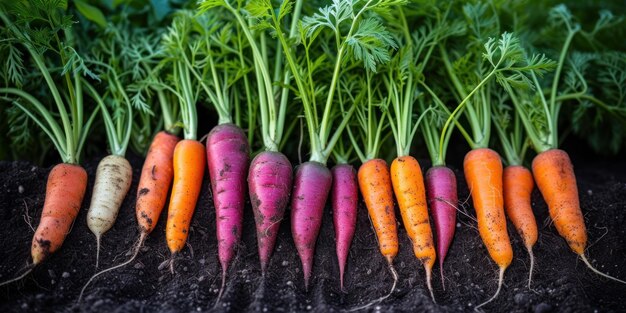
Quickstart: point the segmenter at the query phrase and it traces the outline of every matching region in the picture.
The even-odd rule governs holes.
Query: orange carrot
[[[503,181],[503,171],[501,159],[498,153],[488,148],[477,148],[467,153],[464,160],[464,172],[472,198],[477,217],[479,233],[491,257],[500,268],[497,292],[490,299],[476,307],[476,309],[490,302],[497,297],[501,289],[505,271],[512,261],[513,255],[512,249],[506,227],[506,221],[504,212],[502,187]]]
[[[392,287],[388,294],[366,304],[349,310],[350,312],[364,309],[389,297],[395,289],[398,279],[398,275],[393,265],[393,260],[396,256],[398,252],[398,241],[396,221],[394,210],[393,194],[388,166],[384,160],[380,159],[370,159],[362,164],[358,171],[358,179],[359,187],[364,199],[370,219],[376,234],[381,253],[386,259],[394,280]]]
[[[87,173],[81,166],[77,165],[63,163],[55,166],[49,174],[46,190],[46,194],[41,219],[33,238],[31,252],[34,266],[40,263],[49,255],[54,252],[61,246],[73,223],[80,209],[87,185]]]
[[[365,202],[372,223],[377,236],[380,250],[382,254],[391,265],[398,252],[398,241],[392,189],[389,171],[386,162],[381,159],[372,159],[362,164],[358,172],[358,176],[359,186]]]
[[[528,283],[530,289],[534,264],[533,247],[537,241],[538,235],[537,224],[531,206],[531,194],[534,187],[534,181],[531,172],[526,167],[517,165],[518,166],[509,166],[504,169],[503,178],[503,193],[505,210],[508,217],[516,228],[518,233],[522,239],[530,257],[530,267]]]
[[[414,254],[422,263],[426,272],[426,282],[432,298],[434,302],[434,296],[431,284],[431,280],[432,268],[435,263],[436,255],[428,212],[424,181],[421,169],[417,160],[410,156],[403,156],[395,159],[391,165],[391,176],[393,187],[407,233],[412,241]]]
[[[33,263],[27,266],[26,271],[17,277],[0,283],[0,287],[22,279],[32,271],[34,267],[42,262],[51,254],[60,248],[70,230],[72,225],[80,210],[87,185],[87,173],[81,166],[67,163],[62,163],[54,166],[48,177],[44,204],[41,219],[33,237],[31,252]]]
[[[205,146],[196,140],[185,139],[180,141],[176,146],[173,159],[174,179],[171,197],[168,210],[168,216],[166,228],[166,238],[169,249],[173,255],[182,250],[186,242],[187,237],[192,216],[194,212],[201,187],[205,168]],[[173,271],[173,264],[171,268]]]
[[[588,261],[584,253],[586,248],[587,240],[587,234],[583,215],[580,206],[577,185],[572,163],[568,155],[565,151],[558,149],[550,149],[539,154],[535,157],[532,163],[532,170],[538,188],[541,192],[548,206],[550,215],[558,232],[567,242],[569,246],[574,252],[580,256],[583,261],[591,270],[600,275],[617,281],[626,284],[626,282],[601,272],[594,268]]]
[[[176,136],[165,131],[161,131],[155,136],[146,156],[141,175],[137,191],[136,210],[136,215],[139,226],[141,232],[148,234],[152,232],[157,223],[162,210],[165,205],[169,189],[172,183],[173,175],[173,156],[176,145],[180,139]]]

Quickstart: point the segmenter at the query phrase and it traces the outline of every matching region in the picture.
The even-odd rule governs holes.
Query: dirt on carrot
[[[196,211],[191,224],[188,245],[177,258],[176,275],[156,268],[170,256],[165,241],[165,223],[159,222],[135,261],[122,269],[104,275],[88,288],[80,306],[72,307],[81,287],[94,272],[82,269],[93,268],[95,244],[85,222],[88,203],[84,203],[71,232],[61,247],[22,281],[0,289],[0,312],[73,310],[87,312],[112,311],[148,311],[165,310],[174,312],[211,311],[220,283],[221,269],[216,255],[215,224],[210,223],[215,217],[208,176],[205,175]],[[382,258],[363,203],[359,201],[357,226],[346,268],[345,294],[340,292],[331,209],[327,206],[316,249],[311,287],[308,294],[295,283],[302,279],[298,257],[291,236],[289,223],[281,223],[265,286],[261,287],[254,221],[250,203],[246,205],[241,246],[231,268],[233,275],[228,281],[220,306],[212,312],[269,310],[273,311],[340,310],[353,307],[378,296],[389,288],[392,279]],[[539,240],[535,247],[537,262],[531,291],[527,289],[528,257],[522,241],[511,226],[511,241],[516,256],[506,274],[506,286],[491,306],[510,312],[557,311],[625,311],[626,305],[620,298],[626,291],[626,287],[606,280],[587,270],[550,223],[547,207],[536,189],[532,194],[533,207],[539,226]],[[387,301],[377,304],[382,311],[472,312],[475,305],[493,292],[496,267],[488,258],[486,249],[468,217],[459,212],[455,240],[445,260],[446,291],[442,289],[439,279],[432,279],[437,305],[433,304],[424,285],[423,271],[415,271],[416,260],[407,236],[399,236],[400,248],[394,263],[401,278],[395,293]],[[626,162],[604,162],[575,159],[576,175],[588,229],[590,247],[588,253],[594,264],[602,265],[609,274],[622,278],[626,277],[626,229],[622,226],[626,219]],[[4,249],[0,256],[0,280],[7,279],[24,266],[30,255],[30,243],[33,233],[27,222],[36,227],[45,193],[45,180],[52,167],[38,167],[26,162],[0,162],[0,245]],[[103,237],[102,264],[116,264],[125,259],[138,234],[134,208],[137,187],[143,159],[130,154],[128,158],[133,168],[133,183],[115,224],[108,235]],[[458,178],[459,200],[465,205],[458,208],[474,215],[473,209],[464,202],[469,193],[457,159],[449,161]],[[95,169],[102,156],[87,159],[84,165],[90,177],[85,198],[90,198]],[[418,159],[424,169],[430,166],[428,162]],[[165,221],[165,209],[160,218]]]

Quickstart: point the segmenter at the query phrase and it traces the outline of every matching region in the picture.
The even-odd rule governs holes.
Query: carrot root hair
[[[528,282],[528,287],[531,291],[532,290],[531,285],[532,281],[532,277],[534,266],[534,261],[535,263],[532,247],[530,247],[526,250],[528,250],[530,261],[530,266]]]
[[[225,287],[226,277],[227,276],[226,269],[223,268],[222,271],[222,280],[221,285],[216,301],[214,305],[214,308],[217,308],[219,303],[220,303]]]
[[[431,298],[434,304],[435,303],[436,303],[432,286],[432,269],[426,268],[426,281],[427,287],[430,293]]]
[[[619,282],[623,284],[626,284],[626,281],[621,280],[617,278],[604,273],[596,269],[596,268],[592,266],[584,254],[580,254],[579,256],[587,266],[587,267],[595,273],[606,278]]]
[[[87,288],[91,283],[94,279],[103,274],[125,266],[129,264],[134,261],[142,247],[148,234],[147,232],[142,231],[139,238],[135,244],[132,248],[133,253],[130,259],[122,263],[106,269],[100,271],[93,275],[82,288],[78,298],[76,301],[76,304],[79,304],[82,300],[83,295]]]
[[[96,235],[96,245],[97,243],[96,255],[95,270],[97,271],[99,264],[99,258],[101,243],[101,239],[100,235]]]
[[[396,288],[399,277],[397,272],[393,266],[392,262],[390,260],[389,265],[389,269],[394,279],[392,287],[389,292],[389,293],[364,305],[347,310],[347,312],[351,312],[363,310],[373,305],[383,301],[388,298],[392,295]]]
[[[500,267],[498,282],[498,287],[494,295],[486,301],[480,304],[474,308],[474,311],[478,312],[482,312],[479,309],[479,308],[493,301],[499,294],[501,290],[503,283],[504,277],[504,273],[506,269],[506,267]]]
[[[7,285],[20,280],[22,279],[32,272],[35,266],[34,262],[26,266],[26,271],[22,274],[16,277],[6,281],[2,282],[0,282],[0,287]]]

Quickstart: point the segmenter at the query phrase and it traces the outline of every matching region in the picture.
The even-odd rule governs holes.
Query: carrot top
[[[572,100],[584,105],[579,107],[578,115],[584,115],[584,107],[596,106],[626,123],[626,115],[624,109],[620,115],[617,107],[624,104],[623,99],[615,101],[616,105],[609,105],[592,94],[585,75],[585,71],[590,65],[591,57],[586,57],[579,54],[571,53],[574,38],[579,35],[592,43],[597,33],[620,23],[621,19],[611,14],[607,11],[602,14],[591,31],[584,31],[565,5],[559,5],[549,10],[548,29],[558,29],[559,36],[553,36],[557,38],[565,38],[562,42],[558,40],[551,41],[552,44],[556,43],[558,50],[555,73],[551,80],[549,88],[544,88],[540,80],[541,76],[541,71],[534,70],[525,72],[514,79],[503,79],[501,75],[497,75],[497,80],[504,88],[511,99],[525,129],[529,139],[537,153],[557,148],[559,144],[558,120],[563,102]],[[606,87],[599,88],[611,88],[624,84],[616,82],[617,71],[623,71],[623,67],[613,63],[611,54],[593,56],[606,66],[599,70]],[[519,81],[524,82],[526,89],[532,90],[521,91],[519,87]],[[530,60],[539,58],[535,56]]]
[[[492,101],[492,92],[495,78],[498,82],[506,81],[517,86],[526,86],[530,85],[524,74],[532,72],[539,75],[553,67],[554,63],[541,54],[527,55],[520,42],[519,38],[512,33],[507,32],[501,33],[498,16],[483,3],[466,4],[461,12],[469,23],[465,31],[465,38],[469,38],[469,42],[462,42],[463,48],[454,49],[453,56],[459,59],[453,60],[443,44],[439,45],[440,54],[453,91],[454,96],[458,104],[445,123],[440,138],[440,150],[448,128],[453,121],[472,149],[488,147],[491,133]],[[463,111],[469,125],[471,133],[456,121],[458,116]],[[479,21],[491,21],[483,24]]]
[[[34,121],[51,140],[61,157],[63,163],[78,164],[81,152],[91,126],[99,109],[94,109],[88,119],[84,119],[83,80],[82,75],[98,80],[100,79],[86,66],[82,56],[73,47],[74,42],[72,34],[69,30],[74,22],[71,15],[67,14],[67,5],[62,2],[33,2],[26,6],[18,1],[3,4],[0,13],[0,18],[9,31],[7,33],[13,38],[7,39],[23,46],[28,52],[36,67],[40,72],[51,95],[56,109],[50,109],[33,95],[21,89],[12,87],[0,88],[0,93],[14,96],[18,99],[13,101],[15,106]],[[52,75],[60,66],[63,79],[60,90]],[[13,22],[5,12],[16,12],[20,16],[15,18],[17,22]],[[40,26],[31,26],[31,21],[43,21]],[[13,82],[20,88],[21,83],[17,75]],[[10,6],[11,10],[5,10],[5,5]]]

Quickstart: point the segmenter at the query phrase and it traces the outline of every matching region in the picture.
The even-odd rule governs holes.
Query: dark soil
[[[309,292],[304,291],[301,266],[291,238],[289,222],[283,221],[268,275],[264,281],[260,274],[252,211],[249,205],[245,213],[243,241],[229,275],[223,301],[213,309],[220,283],[220,271],[216,249],[214,211],[206,176],[190,231],[188,246],[176,260],[174,274],[159,266],[170,257],[165,242],[164,226],[165,210],[156,229],[135,261],[126,267],[100,277],[89,287],[83,302],[75,304],[80,289],[94,271],[96,243],[86,224],[86,215],[98,158],[85,163],[90,179],[83,207],[63,247],[20,282],[0,288],[0,312],[76,311],[99,312],[136,312],[249,311],[273,312],[312,311],[320,312],[339,311],[360,305],[387,293],[393,280],[380,253],[364,207],[360,207],[357,230],[348,261],[345,293],[340,292],[331,213],[327,208],[317,246],[313,279]],[[505,276],[505,285],[498,299],[484,308],[488,311],[511,312],[626,312],[626,286],[599,277],[586,268],[550,224],[546,206],[536,190],[532,201],[540,229],[539,241],[534,249],[537,261],[532,290],[527,289],[528,256],[514,228],[508,224],[515,255],[514,260]],[[446,284],[444,292],[436,266],[433,280],[437,305],[430,298],[424,284],[424,270],[413,254],[403,226],[399,226],[400,252],[395,261],[400,278],[398,288],[389,299],[371,307],[370,311],[423,312],[449,312],[472,311],[474,306],[490,297],[496,289],[497,266],[490,259],[471,218],[459,214],[456,236],[444,265]],[[609,164],[588,160],[579,162],[575,159],[581,201],[589,234],[588,256],[597,269],[626,280],[626,164],[622,162]],[[37,225],[44,200],[46,178],[50,168],[41,168],[25,162],[0,162],[0,282],[20,273],[29,260],[32,228]],[[100,264],[105,267],[127,259],[129,250],[138,236],[134,208],[136,189],[142,163],[142,158],[130,157],[134,170],[134,182],[114,227],[104,235]],[[458,169],[459,199],[468,199],[468,191],[461,173]],[[465,211],[473,217],[474,213],[469,202],[464,202]]]

